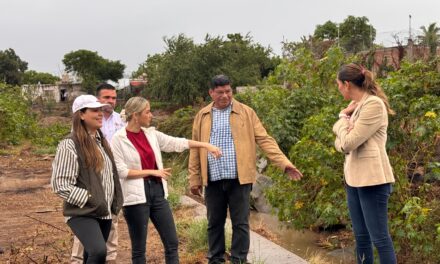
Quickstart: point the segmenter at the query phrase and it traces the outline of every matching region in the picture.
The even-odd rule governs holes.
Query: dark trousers
[[[392,264],[396,263],[396,258],[392,241],[388,229],[388,221],[387,212],[388,200],[391,193],[391,184],[383,184],[374,186],[362,187],[357,188],[346,185],[347,198],[349,211],[352,222],[353,229],[356,241],[356,253],[357,263],[368,264],[372,264],[374,260],[372,244],[375,246],[378,252],[380,263],[385,264]]]
[[[167,264],[172,264],[179,263],[178,254],[178,239],[173,217],[168,201],[164,197],[164,192],[162,183],[152,179],[144,181],[146,199],[148,199],[146,203],[129,206],[126,206],[122,209],[128,226],[132,249],[132,263],[135,264],[141,263],[146,264],[146,243],[149,219],[151,219],[161,238],[165,251],[165,259]]]
[[[207,208],[208,228],[208,243],[209,247],[208,254],[209,263],[221,263],[225,261],[224,257],[225,251],[225,231],[224,227],[227,215],[228,206],[233,229],[231,251],[231,263],[246,263],[250,244],[249,225],[249,221],[250,205],[249,207],[250,192],[252,188],[252,184],[241,185],[237,179],[230,180],[210,181],[205,190],[205,200]]]
[[[84,252],[83,259],[84,263],[91,264],[101,264],[105,263],[107,251],[106,246],[106,242],[108,238],[111,227],[112,219],[106,220],[89,217],[84,217],[73,217],[69,219],[67,223],[73,232],[82,244],[84,247]]]

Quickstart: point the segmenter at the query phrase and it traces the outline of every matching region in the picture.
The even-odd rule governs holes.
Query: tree
[[[439,43],[440,39],[440,29],[436,24],[435,22],[430,24],[427,29],[425,26],[420,27],[420,28],[423,32],[423,34],[418,36],[422,44],[428,47],[429,47],[431,57],[435,57],[436,55],[437,47]]]
[[[248,35],[244,36],[240,34],[229,34],[226,39],[220,36],[214,37],[207,35],[203,44],[195,44],[192,39],[182,34],[164,40],[167,48],[164,53],[149,56],[145,62],[141,64],[135,74],[137,77],[143,73],[147,74],[149,83],[145,91],[148,97],[175,102],[181,104],[191,104],[198,98],[202,99],[206,97],[210,79],[215,75],[222,73],[230,76],[235,86],[256,84],[269,74],[279,63],[279,59],[271,56],[271,50],[253,42],[252,38]]]
[[[93,93],[95,87],[97,83],[109,80],[117,81],[118,79],[122,78],[125,67],[119,60],[113,61],[106,59],[102,57],[96,52],[91,51],[87,50],[76,50],[64,55],[63,62],[68,72],[74,72],[80,76],[83,80],[82,84],[84,89],[88,91],[88,93]]]
[[[374,46],[373,42],[376,35],[376,31],[372,25],[368,24],[369,21],[367,17],[360,17],[348,16],[343,22],[338,25],[336,22],[328,21],[321,25],[316,26],[313,36],[303,36],[299,42],[283,42],[283,57],[289,59],[293,59],[292,57],[296,50],[303,48],[311,49],[316,59],[322,58],[331,46],[337,41],[347,52],[356,53],[363,50],[370,49]]]
[[[33,70],[31,70],[24,72],[22,84],[37,84],[39,83],[42,84],[55,84],[58,80],[59,82],[60,78],[49,73],[41,72],[37,72]]]
[[[198,78],[199,73],[195,68],[197,58],[196,51],[196,46],[191,38],[188,38],[182,34],[178,34],[180,35],[169,38],[164,38],[167,49],[163,55],[163,58],[153,57],[157,60],[152,65],[155,69],[155,73],[147,73],[151,80],[152,95],[156,94],[159,95],[158,99],[169,100],[176,103],[191,103],[199,94]]]
[[[292,42],[286,41],[282,43],[283,58],[284,58],[290,61],[294,60],[298,54],[297,51],[303,49],[311,50],[313,54],[316,59],[320,59],[324,57],[326,52],[335,44],[335,40],[324,40],[317,38],[314,36],[309,35],[308,37],[304,36],[301,37],[301,41],[297,42]]]
[[[28,63],[20,59],[20,58],[15,52],[12,48],[10,48],[0,52],[0,82],[4,82],[8,84],[17,85],[21,84],[22,78],[23,73],[26,71]]]
[[[368,24],[369,20],[366,16],[360,17],[348,16],[340,25],[340,42],[341,46],[345,48],[348,52],[357,53],[357,52],[371,48],[376,35],[376,30],[372,25]]]
[[[227,40],[222,43],[222,47],[226,56],[223,60],[223,63],[225,71],[231,78],[236,86],[251,85],[257,84],[261,79],[268,76],[271,71],[273,71],[280,62],[279,58],[271,56],[272,51],[270,47],[266,48],[259,44],[254,42],[252,38],[249,34],[243,36],[240,34],[227,34]]]
[[[331,21],[327,21],[325,24],[321,25],[317,25],[314,32],[314,37],[323,40],[333,40],[337,39],[338,35],[338,28],[337,24]]]

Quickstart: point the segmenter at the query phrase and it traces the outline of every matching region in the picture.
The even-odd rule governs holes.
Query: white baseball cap
[[[104,104],[100,103],[96,97],[92,95],[81,95],[77,97],[76,98],[73,103],[72,108],[73,113],[75,113],[79,110],[86,108],[99,108],[104,106],[108,106],[110,104]]]

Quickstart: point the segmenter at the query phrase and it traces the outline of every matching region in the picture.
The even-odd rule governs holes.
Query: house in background
[[[148,82],[147,76],[145,72],[143,74],[136,78],[132,79],[127,79],[129,78],[118,80],[119,86],[117,86],[118,94],[118,98],[122,101],[126,100],[130,97],[135,96],[139,96],[141,95],[141,91],[147,86]]]
[[[70,102],[74,100],[78,95],[85,94],[85,92],[81,91],[81,81],[77,78],[73,76],[67,74],[63,74],[61,80],[55,84],[39,84],[41,83],[30,85],[22,85],[22,94],[30,99],[30,100],[35,101],[39,100],[48,101],[52,100],[57,103],[62,102]]]

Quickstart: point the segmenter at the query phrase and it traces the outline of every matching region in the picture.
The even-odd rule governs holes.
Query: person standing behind
[[[51,180],[52,190],[63,199],[63,214],[66,218],[67,224],[85,247],[83,258],[85,263],[105,263],[107,251],[106,242],[111,228],[112,216],[118,214],[122,206],[122,192],[116,167],[111,150],[101,131],[103,114],[102,107],[106,105],[99,102],[94,95],[81,95],[75,99],[72,106],[73,114],[72,133],[59,143],[54,160],[52,164],[53,170]]]
[[[114,111],[116,107],[116,101],[117,95],[115,87],[106,83],[98,85],[96,91],[98,100],[102,103],[109,105],[104,107],[103,108],[103,115],[104,113],[103,125],[101,129],[105,137],[110,144],[113,136],[117,131],[125,126],[125,122],[121,120],[120,114]]]
[[[350,104],[339,113],[339,120],[333,125],[333,131],[336,135],[335,146],[338,151],[345,154],[344,172],[348,206],[356,242],[356,255],[357,263],[370,264],[374,262],[372,243],[374,244],[378,252],[380,263],[385,264],[392,264],[397,262],[392,241],[388,229],[388,221],[387,212],[388,200],[392,190],[391,184],[395,181],[386,150],[388,119],[388,114],[395,114],[390,107],[387,97],[378,84],[374,81],[372,73],[359,65],[351,63],[340,68],[337,79],[338,88],[345,100],[351,100]]]
[[[178,254],[178,239],[171,209],[166,199],[168,195],[167,184],[167,177],[171,175],[171,169],[163,167],[161,152],[181,152],[189,148],[205,148],[216,158],[221,155],[220,149],[208,143],[197,142],[183,138],[172,137],[158,131],[153,127],[149,127],[153,116],[148,101],[141,97],[133,97],[126,102],[122,115],[128,121],[126,128],[118,131],[112,139],[112,148],[123,189],[124,202],[123,211],[128,227],[132,249],[132,264],[146,264],[146,247],[148,224],[150,217],[159,234],[165,249],[165,263],[170,264],[179,263]]]
[[[110,143],[113,136],[116,131],[125,126],[125,123],[121,120],[120,115],[116,112],[114,110],[116,106],[116,101],[117,95],[115,87],[107,83],[102,83],[97,86],[96,92],[98,101],[106,105],[102,107],[103,113],[103,118],[101,130],[108,143]],[[112,224],[109,236],[106,244],[107,246],[107,257],[106,259],[107,263],[116,263],[118,242],[118,217],[116,214],[112,220]],[[83,246],[75,235],[72,249],[71,264],[79,264],[83,263]]]
[[[246,263],[250,244],[249,225],[250,206],[249,202],[252,185],[256,179],[256,149],[257,145],[262,149],[271,162],[288,174],[292,180],[299,180],[302,176],[301,172],[289,161],[279,148],[276,142],[266,131],[253,109],[233,99],[231,84],[229,78],[224,75],[217,75],[212,79],[209,94],[214,101],[197,113],[193,124],[192,139],[197,141],[208,142],[221,148],[223,154],[221,158],[216,160],[209,156],[205,149],[191,149],[189,163],[189,180],[191,192],[196,195],[201,195],[202,186],[205,186],[205,202],[207,207],[208,229],[208,255],[209,263],[224,263],[225,245],[224,227],[227,215],[227,207],[229,210],[233,228],[231,251],[231,263]]]

